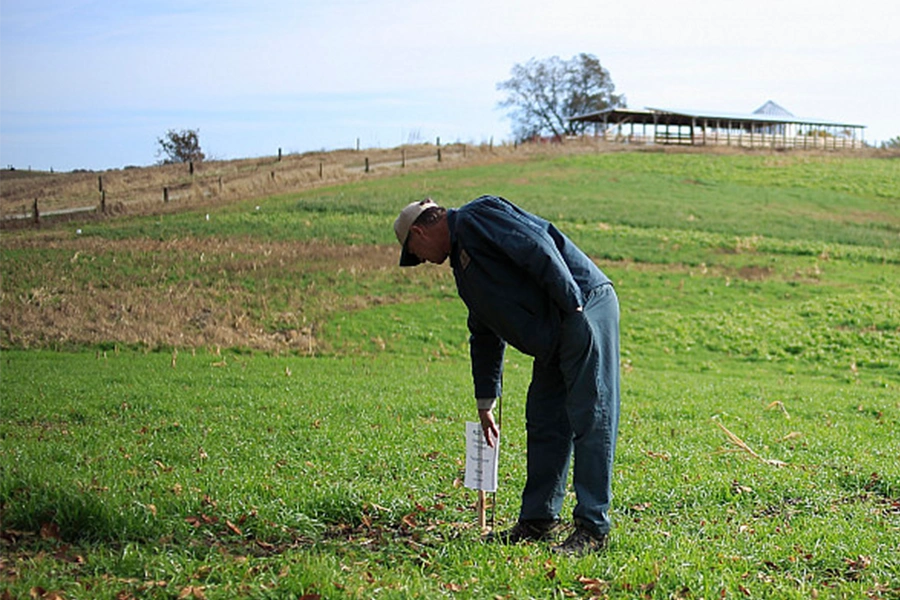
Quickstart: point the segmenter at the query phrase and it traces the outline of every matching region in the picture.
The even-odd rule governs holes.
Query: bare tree
[[[523,65],[515,64],[511,71],[511,78],[498,84],[497,89],[506,93],[507,97],[499,103],[499,107],[508,109],[516,139],[523,140],[547,134],[560,139],[566,135],[577,135],[584,131],[587,123],[569,122],[569,118],[585,113],[626,106],[624,96],[614,94],[615,87],[609,73],[595,56],[582,53],[567,61],[556,56],[542,60],[532,59]]]
[[[170,130],[162,137],[157,140],[159,147],[156,157],[162,157],[160,161],[163,164],[195,162],[200,162],[206,157],[200,148],[199,137],[199,130],[186,129],[180,131]]]

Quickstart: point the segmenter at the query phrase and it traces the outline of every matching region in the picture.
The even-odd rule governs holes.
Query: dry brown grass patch
[[[44,235],[4,239],[6,249],[57,251],[51,260],[7,266],[14,271],[11,279],[39,283],[16,288],[4,283],[0,298],[0,339],[5,347],[36,347],[117,343],[147,347],[242,347],[268,351],[316,352],[321,346],[316,336],[320,321],[332,311],[345,307],[372,304],[372,298],[340,297],[327,286],[298,283],[316,273],[328,277],[346,273],[353,277],[370,277],[372,272],[395,268],[397,249],[391,246],[345,246],[315,242],[287,242],[265,243],[236,239],[182,239],[167,241],[135,239],[117,241]]]

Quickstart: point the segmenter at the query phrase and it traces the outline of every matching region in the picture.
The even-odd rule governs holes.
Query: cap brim
[[[404,244],[401,251],[399,266],[404,267],[411,266],[415,266],[421,264],[422,260],[417,256],[413,253],[409,251],[406,244]]]

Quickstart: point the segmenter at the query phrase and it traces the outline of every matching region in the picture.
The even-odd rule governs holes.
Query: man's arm
[[[493,404],[486,406],[482,402],[498,398],[502,393],[502,384],[503,362],[506,344],[504,340],[480,322],[471,312],[468,318],[468,326],[470,333],[470,351],[472,372],[476,398],[480,400],[479,407],[491,408]]]

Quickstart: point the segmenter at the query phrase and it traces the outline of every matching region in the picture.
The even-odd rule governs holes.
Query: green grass
[[[270,332],[310,323],[320,344],[315,355],[158,343],[86,342],[73,322],[70,337],[22,345],[25,334],[6,320],[0,336],[0,537],[0,593],[19,598],[55,590],[66,598],[337,598],[900,597],[900,312],[895,281],[900,280],[900,210],[896,161],[802,154],[727,156],[620,153],[406,175],[246,203],[204,212],[83,224],[81,237],[62,228],[6,235],[0,240],[3,313],[37,306],[51,322],[74,310],[76,294],[86,294],[100,305],[86,321],[103,317],[105,292],[124,290],[146,299],[187,288],[216,311],[244,312],[255,326]],[[453,207],[483,192],[499,193],[558,222],[615,279],[622,306],[623,408],[615,477],[612,544],[606,553],[579,559],[555,558],[543,544],[507,548],[484,545],[477,530],[473,492],[462,487],[464,421],[474,419],[463,304],[456,297],[449,269],[431,266],[400,271],[390,225],[399,206],[428,192]],[[531,359],[511,350],[506,368],[498,526],[514,522],[525,471],[524,401]],[[305,241],[372,255],[368,267],[340,252],[292,254]],[[756,456],[739,448],[721,427],[738,437]]]

